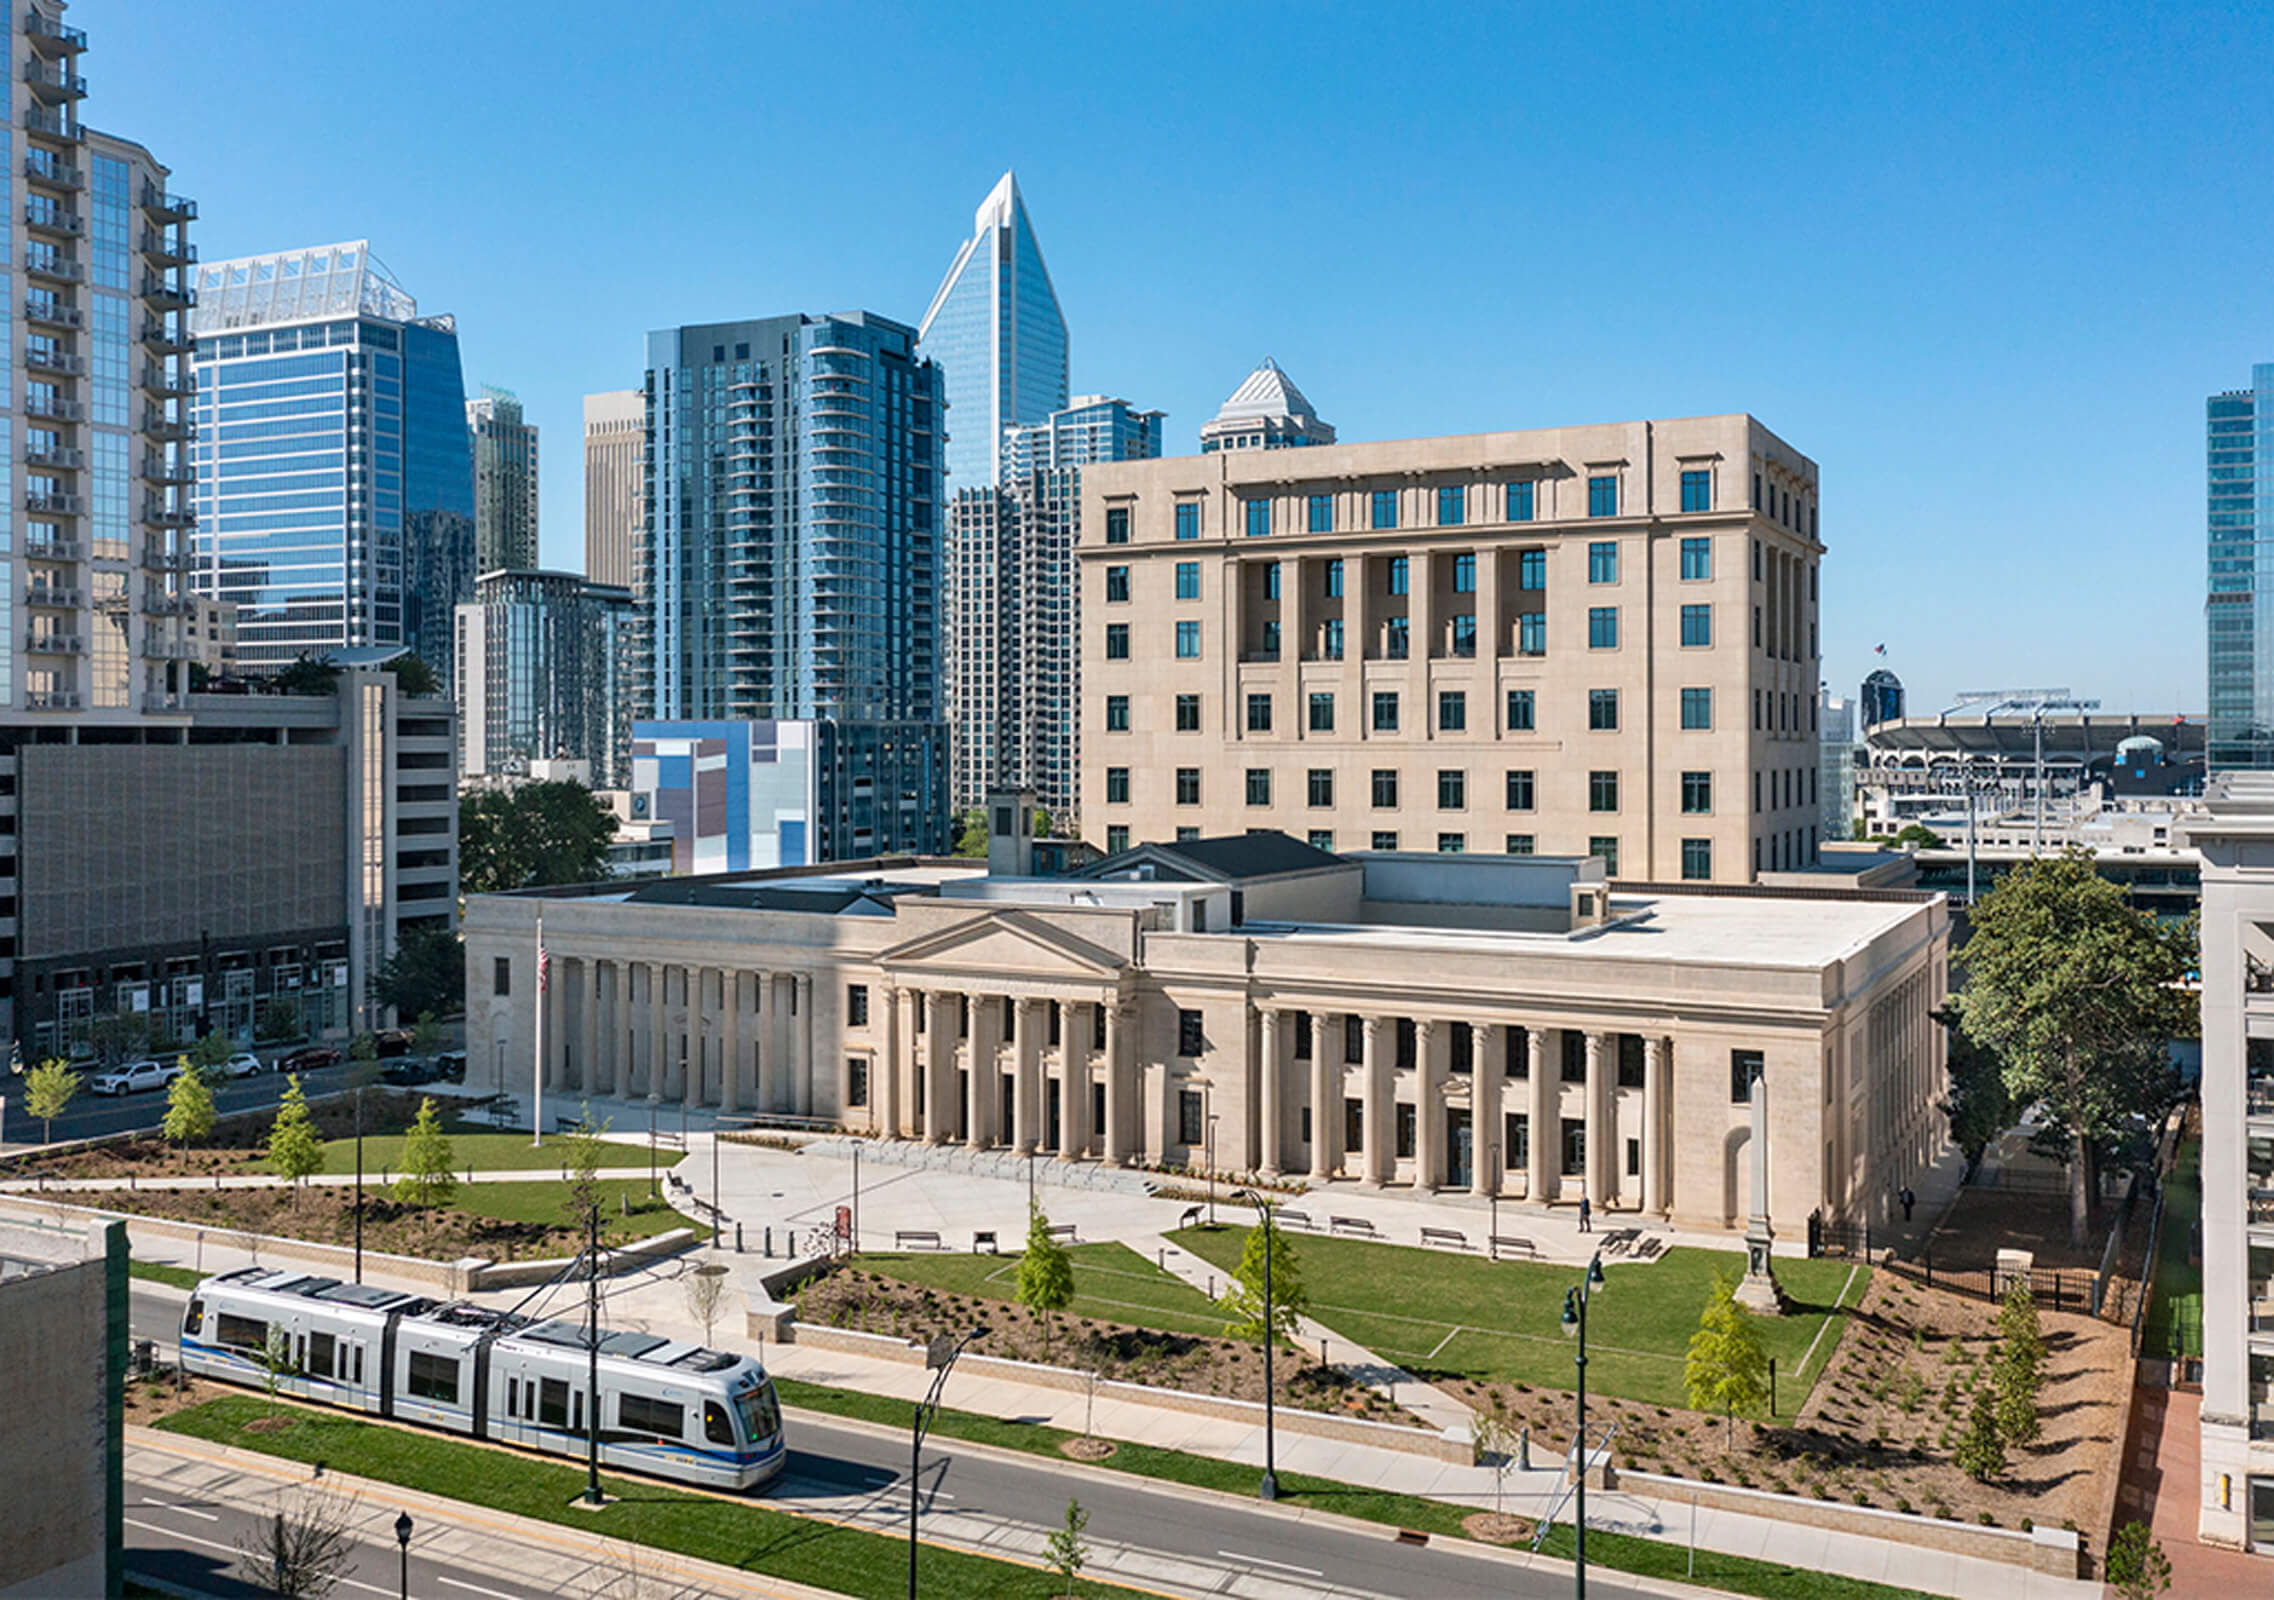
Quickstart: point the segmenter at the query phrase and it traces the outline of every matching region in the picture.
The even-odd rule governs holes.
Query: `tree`
[[[1733,1443],[1734,1413],[1741,1409],[1754,1414],[1768,1402],[1767,1357],[1747,1311],[1735,1301],[1733,1280],[1717,1273],[1695,1333],[1690,1339],[1685,1360],[1685,1386],[1690,1405],[1699,1411],[1724,1410],[1727,1429],[1725,1448]]]
[[[2118,1530],[2109,1543],[2105,1564],[2105,1577],[2125,1600],[2153,1600],[2169,1591],[2172,1579],[2171,1563],[2147,1525],[2134,1519]]]
[[[443,1034],[442,1028],[433,1010],[428,1009],[417,1013],[417,1019],[411,1029],[411,1049],[413,1054],[423,1057],[432,1056],[440,1046]]]
[[[216,1081],[232,1053],[231,1041],[216,1029],[208,1032],[196,1040],[186,1057],[187,1065],[195,1068],[210,1082]]]
[[[108,1013],[93,1019],[88,1026],[88,1041],[105,1066],[114,1066],[129,1056],[139,1054],[147,1047],[151,1036],[150,1021],[145,1013],[126,1011]]]
[[[1951,1090],[1942,1107],[1949,1121],[1952,1137],[1965,1155],[1969,1170],[1978,1165],[1990,1144],[2013,1122],[2012,1102],[2006,1088],[2003,1063],[1994,1051],[1984,1048],[1967,1031],[1954,1004],[1947,1004],[1930,1014],[1947,1032],[1947,1074]]]
[[[290,994],[278,994],[271,997],[266,1008],[266,1023],[271,1039],[292,1039],[304,1036],[303,1014],[297,997]]]
[[[270,675],[277,692],[284,694],[318,696],[337,696],[339,668],[327,658],[320,658],[305,653]]]
[[[2017,1276],[2007,1289],[1997,1318],[2000,1343],[1995,1353],[1990,1376],[1995,1396],[1996,1417],[2001,1437],[2015,1444],[2029,1444],[2039,1436],[2041,1425],[2038,1406],[2047,1356],[2039,1315],[2026,1277]]]
[[[461,800],[459,836],[461,886],[468,894],[601,881],[608,876],[607,848],[616,835],[616,818],[604,801],[579,783],[553,780],[475,794]]]
[[[178,1146],[203,1141],[211,1132],[216,1119],[215,1103],[209,1081],[204,1072],[193,1068],[190,1056],[181,1057],[181,1070],[169,1085],[167,1109],[162,1122],[162,1134]]]
[[[1063,1245],[1050,1233],[1047,1217],[1038,1205],[1031,1207],[1029,1233],[1016,1275],[1016,1298],[1019,1304],[1043,1317],[1046,1350],[1050,1340],[1055,1314],[1070,1305],[1076,1293],[1071,1260]]]
[[[401,928],[395,951],[386,958],[373,978],[373,998],[402,1015],[441,1017],[464,1010],[464,941],[456,931],[440,924],[412,923]]]
[[[374,1032],[363,1030],[353,1035],[349,1044],[348,1054],[351,1061],[360,1064],[375,1063],[379,1058],[378,1040]]]
[[[682,1281],[683,1298],[690,1315],[702,1326],[705,1346],[710,1343],[717,1322],[724,1308],[725,1286],[725,1269],[720,1267],[697,1267],[686,1275]]]
[[[1472,1425],[1472,1444],[1477,1463],[1486,1467],[1493,1473],[1495,1488],[1495,1514],[1503,1510],[1505,1478],[1514,1467],[1518,1445],[1516,1425],[1511,1422],[1500,1399],[1496,1395],[1490,1411],[1478,1415]]]
[[[1995,1400],[1989,1389],[1981,1389],[1976,1393],[1966,1429],[1958,1444],[1954,1458],[1957,1466],[1978,1482],[1987,1482],[2003,1474],[2007,1465],[2004,1439],[1999,1425]]]
[[[1229,1284],[1225,1302],[1231,1314],[1225,1337],[1261,1342],[1266,1336],[1264,1280],[1266,1250],[1270,1261],[1270,1330],[1282,1339],[1292,1338],[1308,1303],[1294,1244],[1283,1228],[1251,1228]]]
[[[267,1156],[271,1169],[296,1188],[302,1180],[320,1170],[323,1163],[322,1143],[308,1110],[298,1074],[289,1075],[269,1137]]]
[[[455,1195],[454,1152],[449,1136],[443,1131],[432,1097],[422,1097],[419,1112],[405,1138],[402,1174],[392,1187],[397,1201],[425,1206],[448,1204]]]
[[[395,676],[399,695],[414,698],[430,698],[441,694],[440,682],[430,664],[414,652],[406,651],[384,663],[384,669]]]
[[[984,858],[988,852],[988,820],[985,808],[976,806],[968,809],[955,819],[955,837],[952,854],[962,858]]]
[[[255,1588],[294,1600],[318,1600],[335,1590],[351,1570],[356,1547],[354,1528],[362,1518],[358,1504],[315,1488],[294,1489],[288,1504],[238,1536],[239,1571]]]
[[[295,1371],[291,1336],[282,1326],[270,1324],[263,1343],[252,1358],[262,1371],[264,1388],[269,1402],[269,1412],[272,1417],[277,1414],[282,1379]]]
[[[610,1124],[595,1126],[591,1120],[589,1104],[580,1107],[580,1120],[563,1138],[562,1155],[569,1186],[571,1217],[580,1229],[589,1231],[602,1203],[599,1174],[603,1135]]]
[[[2127,1119],[2162,1112],[2175,1092],[2167,1042],[2198,1032],[2197,999],[2183,984],[2197,961],[2194,923],[2167,927],[2129,905],[2122,888],[2098,875],[2090,852],[2076,849],[2020,865],[1975,906],[1971,939],[1952,958],[1967,977],[1955,1004],[1967,1032],[2003,1060],[2005,1086],[2016,1105],[2038,1106],[2068,1158],[2072,1248],[2088,1243],[2094,1152],[2123,1135]]]
[[[53,1057],[32,1068],[26,1077],[26,1107],[30,1114],[42,1118],[44,1126],[43,1143],[52,1143],[52,1118],[62,1114],[81,1087],[82,1079],[62,1057]]]
[[[1083,1536],[1088,1522],[1088,1514],[1075,1499],[1069,1498],[1063,1525],[1050,1534],[1046,1546],[1046,1561],[1065,1585],[1063,1593],[1067,1600],[1076,1595],[1079,1574],[1089,1560],[1090,1550]]]
[[[1940,849],[1943,844],[1942,838],[1932,830],[1921,824],[1915,822],[1906,825],[1894,835],[1891,842],[1898,847],[1913,847],[1921,849]]]

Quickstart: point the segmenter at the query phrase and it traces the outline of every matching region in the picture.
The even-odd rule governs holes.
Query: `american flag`
[[[537,971],[538,989],[541,994],[547,990],[549,979],[549,953],[544,945],[540,944],[538,950]]]

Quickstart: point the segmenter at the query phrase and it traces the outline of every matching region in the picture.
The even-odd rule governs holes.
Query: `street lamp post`
[[[1607,1288],[1599,1251],[1592,1257],[1582,1284],[1567,1290],[1561,1320],[1563,1332],[1576,1337],[1576,1404],[1577,1426],[1575,1440],[1577,1474],[1576,1489],[1576,1533],[1575,1600],[1584,1600],[1586,1576],[1586,1383],[1587,1349],[1586,1316],[1591,1297]]]
[[[915,1407],[912,1430],[908,1564],[908,1600],[918,1600],[918,1531],[921,1502],[921,1448],[939,1408],[947,1377],[965,1346],[988,1330],[982,1324],[959,1336],[935,1335],[927,1351],[927,1365],[935,1370],[927,1397]]]
[[[719,1208],[719,1177],[718,1154],[720,1129],[714,1119],[711,1143],[711,1168],[712,1190],[711,1200],[712,1222],[711,1248],[714,1252],[720,1249],[720,1234],[723,1229],[723,1217]]]
[[[354,1270],[356,1283],[362,1283],[363,1228],[364,1203],[363,1182],[363,1086],[358,1085],[355,1094],[356,1179],[354,1227]]]
[[[597,1358],[600,1339],[597,1283],[600,1270],[600,1213],[598,1196],[595,1192],[587,1209],[588,1245],[587,1272],[587,1309],[588,1383],[586,1399],[587,1452],[587,1484],[582,1498],[587,1506],[598,1507],[605,1503],[599,1476],[599,1390],[597,1374]]]
[[[408,1600],[408,1580],[407,1575],[408,1547],[414,1528],[413,1520],[406,1511],[399,1514],[393,1525],[400,1549],[400,1581],[399,1592],[400,1600]]]
[[[1215,1140],[1217,1119],[1212,1107],[1212,1083],[1204,1082],[1202,1088],[1204,1107],[1204,1159],[1207,1171],[1208,1201],[1208,1225],[1212,1230],[1216,1225],[1215,1198],[1216,1165]]]
[[[1264,1304],[1264,1355],[1266,1446],[1266,1464],[1259,1488],[1260,1498],[1273,1502],[1278,1495],[1275,1465],[1275,1387],[1273,1377],[1274,1347],[1276,1341],[1275,1308],[1272,1279],[1273,1237],[1273,1205],[1263,1195],[1251,1188],[1234,1191],[1232,1198],[1252,1202],[1258,1212],[1265,1239],[1263,1284]]]

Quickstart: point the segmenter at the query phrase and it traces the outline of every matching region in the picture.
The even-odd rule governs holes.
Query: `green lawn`
[[[158,1282],[184,1289],[194,1289],[203,1281],[202,1276],[191,1269],[130,1259],[129,1268],[131,1278]]]
[[[2152,1296],[2142,1325],[2141,1356],[2151,1358],[2201,1357],[2202,1351],[2202,1276],[2200,1264],[2190,1258],[2201,1209],[2200,1142],[2191,1140],[2181,1146],[2166,1184]]]
[[[460,1183],[451,1204],[455,1210],[503,1221],[561,1224],[569,1215],[569,1184],[557,1179],[551,1181]],[[634,1179],[603,1179],[599,1185],[603,1199],[603,1226],[608,1238],[616,1242],[647,1237],[684,1226],[707,1238],[708,1229],[672,1209],[663,1199],[650,1197],[646,1177]]]
[[[1073,1266],[1076,1294],[1065,1315],[1112,1321],[1189,1335],[1222,1336],[1227,1316],[1200,1292],[1120,1243],[1097,1243],[1067,1247]],[[938,1253],[870,1253],[855,1258],[855,1265],[878,1274],[946,1292],[1014,1301],[1019,1257]]]
[[[230,1395],[167,1417],[160,1428],[305,1463],[321,1460],[333,1469],[531,1518],[612,1536],[845,1594],[891,1600],[907,1591],[907,1547],[903,1539],[846,1528],[770,1508],[761,1496],[724,1498],[678,1491],[655,1484],[603,1476],[603,1490],[617,1501],[597,1513],[571,1505],[585,1484],[583,1467],[336,1415],[291,1408],[294,1423],[276,1433],[246,1434],[242,1425],[269,1410],[260,1396]],[[1001,1560],[933,1546],[920,1557],[925,1596],[1045,1600],[1061,1591],[1052,1574]],[[1138,1600],[1138,1591],[1084,1581],[1083,1594]]]
[[[470,1131],[450,1133],[456,1170],[561,1172],[566,1139],[548,1136],[542,1148],[533,1148],[527,1133]],[[404,1135],[368,1135],[362,1140],[365,1175],[375,1177],[383,1170],[399,1171],[403,1163]],[[346,1137],[325,1142],[323,1173],[352,1174],[356,1167],[356,1140]],[[609,1168],[648,1167],[648,1149],[604,1142],[600,1149],[600,1165]],[[659,1170],[669,1170],[680,1158],[677,1152],[662,1149],[657,1156]],[[273,1171],[264,1156],[245,1163],[248,1171]]]
[[[1564,1292],[1582,1277],[1576,1267],[1513,1262],[1353,1240],[1292,1235],[1315,1319],[1422,1377],[1449,1376],[1569,1389],[1574,1381],[1574,1344],[1559,1327]],[[1715,1273],[1742,1273],[1740,1253],[1676,1247],[1650,1263],[1606,1264],[1607,1288],[1590,1306],[1588,1382],[1595,1392],[1645,1403],[1683,1406],[1683,1356]],[[1795,1414],[1835,1346],[1845,1317],[1834,1309],[1857,1301],[1869,1277],[1845,1261],[1780,1259],[1775,1270],[1794,1308],[1788,1315],[1755,1322],[1764,1347],[1779,1367],[1778,1417]],[[1187,1230],[1177,1237],[1189,1250],[1227,1270],[1238,1261],[1245,1229]]]

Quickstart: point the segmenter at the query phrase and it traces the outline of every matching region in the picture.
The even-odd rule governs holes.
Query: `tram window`
[[[308,1337],[306,1370],[310,1376],[329,1379],[334,1376],[337,1365],[335,1336],[329,1333],[311,1332]]]
[[[520,1399],[520,1380],[516,1377],[509,1377],[506,1412],[509,1417],[519,1418],[521,1412]]]
[[[458,1392],[459,1364],[455,1359],[413,1350],[408,1356],[407,1391],[411,1396],[456,1404]]]
[[[185,1321],[186,1332],[193,1337],[201,1336],[204,1316],[204,1305],[202,1299],[193,1299],[189,1304]]]
[[[684,1437],[684,1411],[680,1405],[628,1392],[619,1396],[619,1424],[626,1429],[675,1439]]]
[[[703,1410],[705,1435],[709,1443],[731,1447],[736,1443],[729,1415],[724,1407],[715,1402],[705,1401]]]
[[[540,1382],[538,1420],[544,1425],[554,1427],[567,1427],[569,1420],[569,1385],[563,1380],[547,1378]]]
[[[360,1387],[364,1382],[364,1346],[358,1343],[352,1346],[353,1370],[353,1383]]]
[[[225,1346],[253,1350],[265,1350],[267,1343],[268,1327],[264,1320],[238,1316],[227,1312],[217,1314],[215,1336],[216,1342]]]

